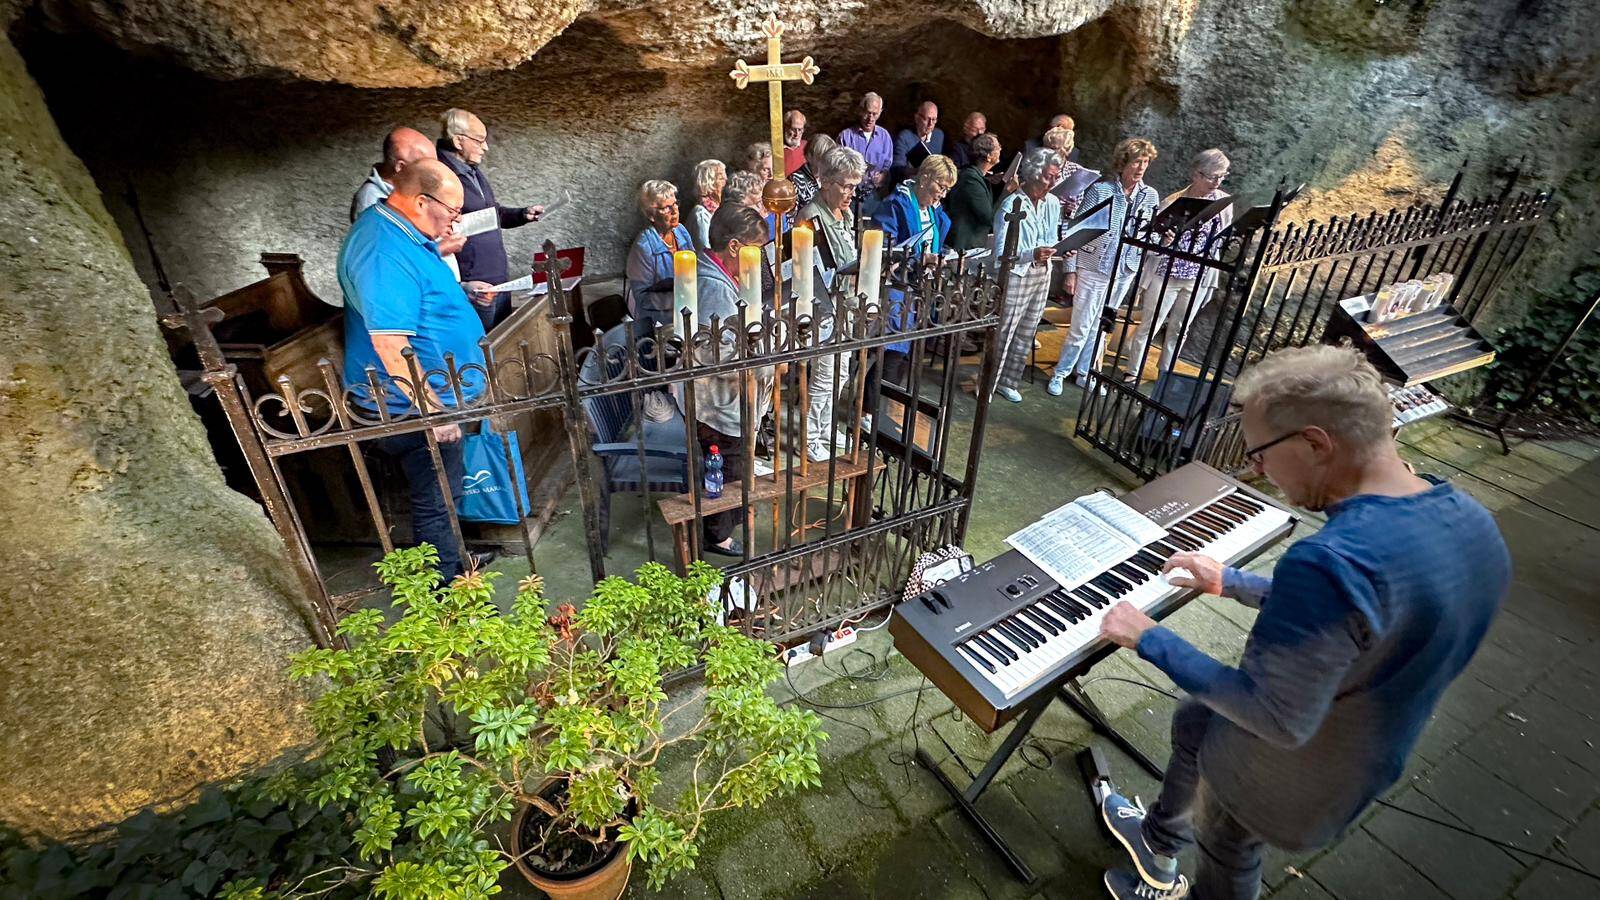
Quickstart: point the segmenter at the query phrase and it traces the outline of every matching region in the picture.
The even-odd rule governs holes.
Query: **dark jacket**
[[[501,230],[528,224],[524,207],[510,207],[499,205],[486,175],[476,166],[466,163],[446,141],[440,140],[437,146],[438,158],[459,176],[463,189],[463,213],[493,207],[498,210]],[[468,237],[464,247],[456,255],[462,281],[482,281],[492,285],[508,282],[508,261],[500,229]]]
[[[952,223],[948,243],[951,250],[964,251],[987,245],[995,213],[996,196],[994,189],[976,166],[969,166],[960,170],[956,184],[943,203]]]

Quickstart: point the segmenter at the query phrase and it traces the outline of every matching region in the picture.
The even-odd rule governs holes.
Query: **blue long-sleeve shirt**
[[[1401,777],[1406,760],[1445,689],[1473,656],[1505,595],[1510,577],[1510,557],[1491,515],[1472,498],[1445,483],[1409,497],[1356,496],[1329,506],[1327,526],[1289,548],[1269,579],[1232,569],[1224,573],[1224,592],[1261,609],[1237,668],[1214,660],[1165,627],[1154,627],[1142,637],[1137,651],[1218,715],[1201,748],[1200,772],[1236,819],[1275,845],[1294,851],[1322,845],[1351,823],[1367,804]]]

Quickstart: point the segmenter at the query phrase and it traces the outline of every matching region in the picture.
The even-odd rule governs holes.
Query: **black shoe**
[[[732,540],[728,546],[721,547],[707,541],[702,548],[705,552],[734,557],[742,557],[744,554],[744,549],[741,543],[737,540]]]
[[[496,551],[492,550],[469,551],[466,567],[467,571],[483,571],[497,556]]]

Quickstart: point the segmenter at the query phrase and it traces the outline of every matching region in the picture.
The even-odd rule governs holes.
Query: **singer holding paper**
[[[816,283],[811,314],[819,344],[832,340],[836,323],[829,287],[849,289],[855,280],[853,275],[840,272],[853,267],[857,260],[853,198],[866,173],[865,161],[857,151],[837,146],[817,162],[819,189],[814,199],[799,210],[798,219],[813,229]],[[808,386],[807,453],[812,462],[823,462],[831,456],[835,393],[839,384],[849,379],[852,354],[846,353],[812,359]],[[813,144],[827,138],[821,135],[813,138]]]
[[[674,264],[672,255],[677,251],[694,249],[693,241],[687,229],[680,223],[677,189],[670,181],[655,179],[642,183],[639,193],[639,207],[647,223],[630,247],[625,270],[628,310],[634,321],[634,333],[639,337],[653,335],[657,327],[672,321]]]
[[[913,260],[920,260],[922,265],[935,265],[944,249],[951,225],[950,218],[941,207],[943,200],[956,183],[957,173],[954,164],[948,157],[933,154],[923,161],[914,179],[901,183],[879,207],[874,220],[891,250],[904,254],[904,273],[908,278]],[[914,324],[915,313],[905,311],[906,292],[892,280],[886,307],[889,331],[902,332]],[[904,385],[905,355],[910,352],[910,342],[903,341],[887,345],[885,350],[896,358],[885,358],[885,377]]]
[[[488,138],[486,126],[477,116],[463,109],[452,108],[443,115],[443,133],[437,144],[438,158],[456,174],[462,183],[464,195],[462,210],[464,216],[483,210],[494,209],[497,227],[468,235],[466,243],[456,254],[461,279],[487,331],[510,312],[509,296],[489,290],[491,286],[509,281],[508,262],[501,230],[517,227],[536,221],[543,215],[544,206],[510,207],[499,204],[487,177],[480,168],[487,152]]]
[[[1018,170],[1020,189],[1003,197],[996,209],[992,226],[995,258],[1002,256],[1010,227],[1007,218],[1015,209],[1021,212],[1016,262],[1007,274],[1006,298],[996,339],[1001,356],[995,383],[986,388],[1012,402],[1021,402],[1020,385],[1048,293],[1051,265],[1060,229],[1061,204],[1050,192],[1060,175],[1063,159],[1055,151],[1041,147],[1025,152]]]
[[[1119,238],[1125,227],[1139,221],[1148,223],[1155,212],[1160,195],[1142,179],[1149,164],[1158,156],[1155,144],[1140,137],[1121,141],[1114,149],[1111,170],[1085,190],[1079,206],[1086,210],[1109,198],[1111,202],[1111,230],[1080,250],[1069,263],[1069,271],[1077,272],[1070,329],[1047,390],[1051,395],[1060,395],[1067,381],[1079,382],[1097,362],[1103,346],[1102,314],[1106,310],[1116,311],[1129,293],[1140,272],[1141,251],[1137,247],[1123,246]]]

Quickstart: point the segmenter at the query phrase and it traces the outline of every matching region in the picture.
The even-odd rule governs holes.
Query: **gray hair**
[[[677,188],[673,183],[660,179],[652,179],[642,183],[639,192],[639,204],[641,211],[648,215],[649,210],[654,206],[657,201],[669,196],[676,198]]]
[[[865,178],[866,164],[861,153],[849,147],[839,146],[828,152],[824,160],[823,171],[819,173],[821,180],[837,183],[846,177]]]
[[[782,121],[785,127],[789,127],[796,116],[803,121],[807,118],[801,110],[795,108],[791,108],[785,112]]]
[[[1255,405],[1263,419],[1276,432],[1287,432],[1317,426],[1360,457],[1390,441],[1393,411],[1379,373],[1363,355],[1351,347],[1320,344],[1274,351],[1239,375],[1232,400],[1243,406]]]
[[[697,198],[703,199],[710,195],[715,186],[718,176],[726,176],[726,167],[724,163],[715,159],[708,159],[702,161],[695,166],[693,175]]]
[[[1212,148],[1198,152],[1191,160],[1189,166],[1189,172],[1211,175],[1226,171],[1231,165],[1228,157],[1220,149]]]
[[[863,94],[858,104],[858,111],[864,111],[869,104],[873,101],[877,101],[881,108],[884,103],[883,99],[879,94],[869,91]]]
[[[467,110],[459,108],[450,108],[443,113],[441,120],[444,137],[452,137],[466,134],[471,130],[470,120],[475,118],[474,114]]]
[[[1000,141],[995,135],[984,133],[973,138],[970,147],[972,156],[976,158],[987,158],[989,154],[999,149]]]
[[[827,155],[833,150],[839,146],[833,138],[824,133],[818,133],[811,138],[807,145],[805,156],[807,164],[811,166],[813,174],[820,178],[822,169],[825,168]]]
[[[749,145],[745,150],[744,159],[746,167],[752,167],[758,164],[763,159],[770,159],[772,155],[771,144],[766,142],[756,142]]]
[[[1019,180],[1023,183],[1037,182],[1051,165],[1063,165],[1062,158],[1055,150],[1044,147],[1039,147],[1028,151],[1024,156],[1019,168],[1018,175]]]
[[[746,197],[753,193],[758,197],[765,182],[759,174],[744,170],[740,170],[729,175],[729,179],[724,191],[724,199],[731,197],[736,198],[735,203],[742,203]]]

